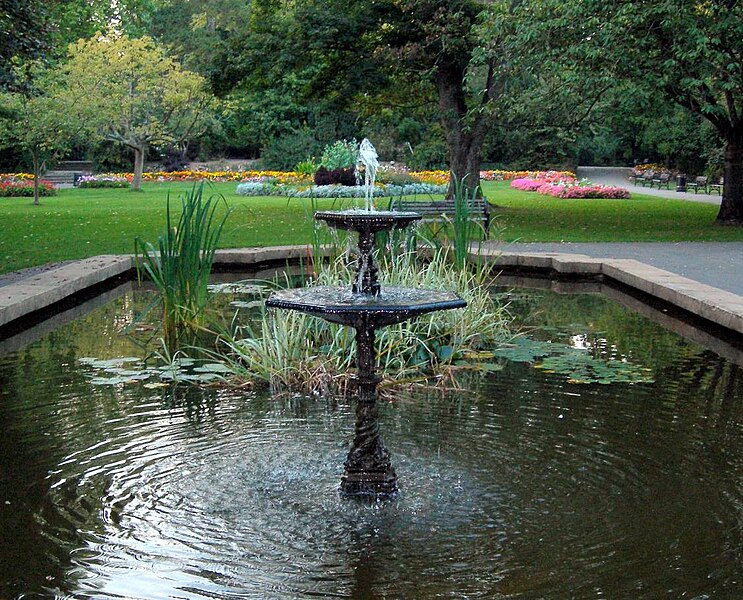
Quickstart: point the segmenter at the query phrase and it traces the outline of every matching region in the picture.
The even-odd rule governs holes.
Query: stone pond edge
[[[578,254],[542,252],[507,252],[484,248],[480,258],[498,268],[551,271],[562,276],[597,277],[612,280],[673,305],[739,334],[743,334],[743,297],[631,259],[594,258]],[[60,265],[29,276],[0,287],[0,327],[44,309],[73,295],[117,277],[123,276],[134,269],[134,258],[130,255],[102,255]],[[230,268],[245,267],[278,261],[307,259],[312,255],[308,246],[277,246],[261,248],[228,249],[217,251],[215,266]]]

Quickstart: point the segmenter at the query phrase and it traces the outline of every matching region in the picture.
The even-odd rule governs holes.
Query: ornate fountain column
[[[373,259],[373,252],[375,240],[375,233],[369,228],[359,230],[359,239],[358,243],[359,253],[357,260],[357,270],[355,279],[352,285],[352,291],[355,293],[377,296],[380,294],[381,288],[378,279],[378,269]]]
[[[363,324],[356,327],[357,358],[357,397],[355,435],[351,449],[344,464],[345,470],[341,483],[341,491],[344,495],[355,496],[391,496],[397,493],[397,476],[391,462],[389,453],[384,446],[378,425],[377,386],[381,379],[376,373],[375,340],[375,328],[362,318]]]

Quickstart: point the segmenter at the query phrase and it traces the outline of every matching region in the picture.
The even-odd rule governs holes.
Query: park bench
[[[663,187],[670,190],[670,186],[672,179],[671,173],[667,172],[662,172],[653,178],[652,184],[656,186],[660,189]]]
[[[720,195],[724,186],[724,178],[720,177],[718,183],[712,183],[708,184],[706,192],[710,194],[714,192]]]
[[[695,194],[700,192],[707,193],[707,176],[696,176],[695,179],[687,184],[688,189],[693,190]]]
[[[655,179],[656,175],[654,170],[649,170],[644,172],[643,172],[641,177],[636,181],[636,185],[638,183],[644,187],[648,186],[653,187],[653,180]]]
[[[391,209],[403,212],[416,212],[422,216],[421,223],[453,223],[455,216],[455,203],[453,199],[430,201],[423,201],[403,197],[392,200]],[[468,221],[476,223],[482,227],[486,237],[489,231],[490,219],[490,205],[485,198],[476,198],[468,201]]]

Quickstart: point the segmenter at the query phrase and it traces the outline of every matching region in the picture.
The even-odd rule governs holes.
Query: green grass
[[[173,198],[192,188],[192,183],[147,184],[141,193],[112,189],[64,189],[55,197],[41,199],[41,206],[33,206],[28,198],[0,199],[0,273],[61,260],[82,258],[99,254],[133,253],[135,236],[151,241],[161,235],[165,222],[166,196],[169,190]],[[312,226],[303,201],[276,197],[254,198],[239,197],[234,193],[236,183],[224,183],[205,188],[205,194],[221,193],[234,210],[223,229],[220,247],[242,247],[308,243],[311,239]],[[331,208],[331,200],[318,203],[323,208]],[[217,218],[226,209],[220,206]]]
[[[491,212],[495,217],[493,236],[508,242],[557,242],[561,241],[584,242],[633,242],[720,241],[743,241],[743,228],[718,225],[715,220],[719,207],[709,204],[644,195],[631,188],[632,197],[626,200],[582,199],[561,199],[510,189],[505,182],[486,182],[483,186],[484,194],[499,207]]]
[[[0,273],[57,261],[82,258],[99,254],[133,253],[133,238],[154,239],[162,233],[165,217],[166,194],[169,190],[173,197],[191,188],[191,183],[146,184],[141,193],[115,189],[61,190],[57,197],[41,198],[41,206],[33,206],[29,198],[0,198]],[[507,183],[486,182],[483,186],[485,194],[498,205],[493,235],[508,241],[743,241],[743,229],[716,225],[717,206],[645,196],[633,190],[633,198],[626,200],[563,200],[509,189]],[[312,239],[312,225],[307,216],[309,202],[275,197],[246,198],[235,195],[236,183],[214,184],[213,191],[223,194],[234,211],[227,222],[220,241],[220,247],[242,247],[310,243]],[[334,205],[332,200],[318,202],[319,208],[327,209]]]

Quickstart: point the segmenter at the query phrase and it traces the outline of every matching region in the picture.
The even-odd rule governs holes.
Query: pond
[[[96,373],[84,359],[135,356],[141,351],[117,331],[133,321],[144,293],[131,290],[89,313],[0,358],[0,597],[149,598],[497,598],[512,599],[665,598],[743,598],[743,379],[739,366],[598,295],[561,295],[543,291],[510,291],[511,307],[535,339],[552,342],[564,358],[557,368],[535,368],[521,356],[501,359],[500,371],[462,375],[464,390],[404,392],[380,405],[381,427],[399,477],[400,498],[377,504],[341,499],[338,484],[353,429],[353,406],[347,401],[317,397],[273,397],[262,390],[158,386],[145,382],[91,385]],[[628,365],[643,376],[631,384],[605,374],[601,384],[570,372],[571,351],[603,364]]]

